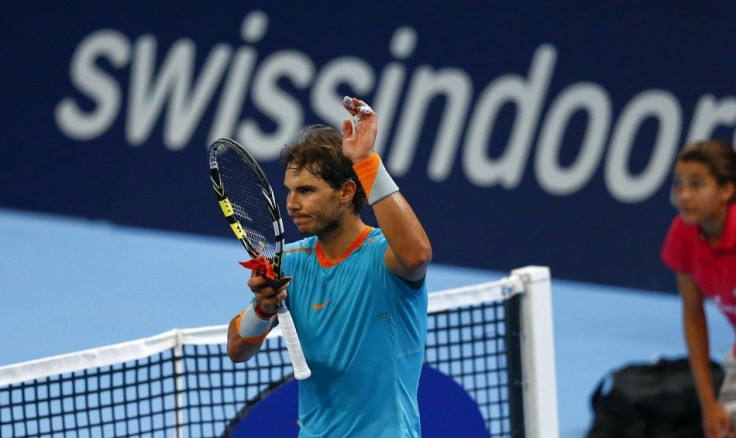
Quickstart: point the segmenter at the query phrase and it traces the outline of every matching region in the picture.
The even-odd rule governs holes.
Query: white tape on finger
[[[346,107],[358,112],[358,114],[355,114],[352,119],[354,124],[357,125],[362,123],[361,115],[367,115],[375,113],[372,108],[362,100],[359,100],[359,106],[356,108],[352,98],[346,95],[343,100],[343,105]]]

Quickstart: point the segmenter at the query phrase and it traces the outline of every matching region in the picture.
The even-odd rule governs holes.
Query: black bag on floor
[[[695,385],[687,358],[677,359],[660,359],[654,363],[633,363],[613,371],[602,378],[591,396],[591,403],[594,416],[593,423],[586,438],[680,438],[703,437],[700,408]],[[712,382],[717,394],[724,377],[723,370],[718,363],[711,361]]]

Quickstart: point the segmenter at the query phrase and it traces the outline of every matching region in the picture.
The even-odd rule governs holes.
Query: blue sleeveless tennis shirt
[[[388,243],[379,229],[367,227],[350,254],[333,266],[318,257],[317,238],[311,237],[286,245],[282,263],[283,274],[293,276],[288,291],[288,303],[312,375],[308,380],[299,381],[299,400],[300,438],[327,437],[334,438],[345,437],[396,438],[421,436],[417,397],[417,391],[424,351],[427,326],[427,291],[425,281],[410,284],[390,273],[383,262]]]

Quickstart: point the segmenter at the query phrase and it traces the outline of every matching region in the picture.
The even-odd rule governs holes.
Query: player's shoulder
[[[386,242],[385,237],[383,233],[379,228],[375,227],[370,227],[368,233],[364,235],[363,239],[360,243],[360,247],[370,246],[380,246]]]
[[[374,252],[382,254],[385,250],[388,245],[388,243],[383,233],[380,229],[376,227],[372,227],[361,243],[360,248]]]
[[[316,236],[311,236],[303,239],[285,244],[283,254],[291,257],[303,255],[303,256],[307,256],[311,255],[314,251],[317,241]]]
[[[371,243],[369,242],[380,241],[385,240],[385,237],[383,233],[380,228],[374,227],[372,227],[367,235],[365,239],[365,241]]]

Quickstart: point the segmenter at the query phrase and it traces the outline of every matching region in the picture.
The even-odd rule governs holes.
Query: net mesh
[[[292,371],[282,336],[268,337],[260,352],[246,364],[234,364],[229,360],[223,343],[182,343],[157,353],[119,363],[83,369],[0,385],[0,437],[206,437],[227,436],[235,421],[279,384],[290,379]],[[425,363],[454,378],[476,402],[485,421],[489,437],[524,436],[519,343],[520,300],[523,294],[506,294],[502,287],[497,298],[478,303],[429,312]],[[433,301],[439,293],[430,295],[430,310]]]

